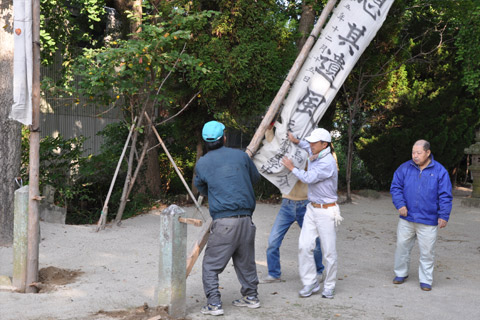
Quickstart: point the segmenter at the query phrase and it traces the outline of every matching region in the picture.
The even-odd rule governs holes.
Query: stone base
[[[5,286],[9,287],[13,285],[12,284],[10,277],[2,275],[0,275],[0,286]]]
[[[480,208],[480,198],[466,198],[462,200],[461,205],[464,207],[473,207]]]
[[[40,220],[46,222],[50,223],[54,223],[65,224],[66,218],[66,208],[59,207],[52,204],[44,203],[43,201],[39,203],[39,212]]]

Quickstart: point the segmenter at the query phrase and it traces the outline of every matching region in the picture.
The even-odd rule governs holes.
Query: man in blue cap
[[[256,228],[252,221],[252,215],[256,205],[253,185],[261,178],[253,162],[246,153],[239,150],[225,147],[226,138],[224,134],[225,125],[216,121],[210,121],[205,124],[202,131],[202,136],[206,144],[207,154],[199,159],[195,169],[196,173],[194,183],[201,194],[208,196],[209,209],[212,220],[209,238],[205,251],[202,267],[202,277],[204,289],[207,299],[207,305],[201,309],[202,314],[220,315],[224,313],[221,300],[218,275],[222,273],[231,257],[241,288],[242,298],[232,301],[234,306],[253,308],[260,308],[257,289],[258,281],[255,259],[255,238]]]

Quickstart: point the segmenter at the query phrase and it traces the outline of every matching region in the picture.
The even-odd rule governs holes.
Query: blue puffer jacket
[[[403,206],[407,207],[408,212],[407,217],[399,216],[407,221],[429,225],[438,225],[438,218],[448,221],[452,207],[452,187],[447,170],[439,163],[435,161],[431,154],[431,161],[429,165],[421,171],[419,167],[411,160],[404,163],[395,171],[390,191],[393,203],[397,210]]]
[[[240,150],[224,147],[218,149],[209,151],[207,154],[200,158],[196,165],[196,174],[194,182],[200,193],[208,196],[209,210],[213,220],[236,215],[252,215],[256,205],[253,184],[259,181],[260,175],[253,162],[246,153]]]

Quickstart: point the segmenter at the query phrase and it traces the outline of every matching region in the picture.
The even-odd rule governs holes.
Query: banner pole
[[[279,109],[284,99],[295,79],[298,73],[320,33],[329,15],[333,9],[337,1],[338,0],[329,0],[327,4],[324,8],[318,20],[301,50],[287,76],[264,117],[250,143],[246,148],[246,153],[251,157],[254,155],[263,139],[266,130],[271,123]]]

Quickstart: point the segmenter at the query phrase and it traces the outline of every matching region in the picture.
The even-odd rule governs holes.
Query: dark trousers
[[[221,296],[219,290],[219,281],[218,276],[225,268],[231,257],[232,258],[237,277],[241,285],[241,296],[257,296],[257,291],[258,279],[255,260],[255,248],[254,244],[255,238],[256,228],[252,221],[250,216],[236,218],[225,218],[217,219],[213,221],[207,245],[204,255],[202,269],[202,275],[204,290],[208,304],[221,304]]]

